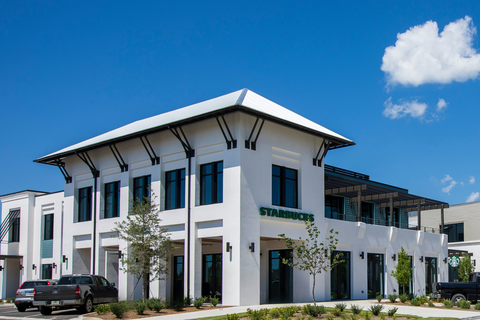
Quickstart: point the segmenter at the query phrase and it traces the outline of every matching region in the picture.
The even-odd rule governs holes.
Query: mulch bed
[[[125,312],[121,319],[130,319],[147,318],[156,316],[160,316],[172,314],[191,312],[214,309],[225,308],[223,307],[203,306],[198,309],[194,307],[184,307],[180,310],[170,309],[163,309],[159,312],[149,310],[145,310],[143,315],[139,315],[133,310]],[[106,320],[110,320],[117,319],[114,314],[110,313],[98,315],[97,313],[91,313],[84,316],[84,319],[88,320],[89,317],[98,318]]]

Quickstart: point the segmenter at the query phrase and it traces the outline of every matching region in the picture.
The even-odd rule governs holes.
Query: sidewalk
[[[196,319],[207,317],[218,316],[235,313],[242,313],[246,312],[248,308],[255,310],[266,308],[281,307],[293,305],[302,306],[308,303],[300,303],[296,304],[269,304],[246,306],[224,308],[194,312],[169,315],[145,318],[141,320],[173,320]],[[480,319],[480,312],[468,311],[449,309],[441,309],[422,307],[405,306],[401,305],[395,305],[398,309],[397,314],[414,315],[424,317],[447,317],[458,318],[464,320],[469,320]],[[377,304],[376,300],[349,300],[347,301],[330,301],[317,303],[317,305],[323,305],[327,307],[334,307],[336,303],[342,302],[347,304],[347,309],[352,304],[358,305],[364,308],[364,310],[368,309],[373,304]],[[384,311],[391,309],[394,306],[384,305]],[[84,317],[85,320],[93,320],[99,318],[88,317]],[[389,302],[385,298],[382,302]]]

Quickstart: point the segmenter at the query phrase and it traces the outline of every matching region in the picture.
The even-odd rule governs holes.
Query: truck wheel
[[[463,301],[467,300],[466,299],[466,297],[462,294],[456,294],[452,297],[451,301],[454,303],[455,306],[456,302],[464,300]]]
[[[17,307],[18,312],[25,312],[26,311],[26,307]]]
[[[50,315],[52,313],[52,309],[51,307],[41,306],[40,309],[40,313],[43,315]]]
[[[93,312],[93,302],[92,297],[87,297],[85,303],[82,307],[81,311],[84,313],[89,313]]]

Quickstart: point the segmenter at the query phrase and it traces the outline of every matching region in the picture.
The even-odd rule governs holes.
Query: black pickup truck
[[[113,302],[118,300],[118,290],[104,278],[100,276],[80,274],[62,276],[59,280],[56,285],[39,285],[34,287],[34,298],[33,305],[39,308],[42,315],[47,315],[51,314],[53,309],[71,308],[75,308],[81,312],[88,313],[93,311],[93,305],[103,303]]]
[[[451,299],[454,303],[460,300],[468,300],[474,302],[480,300],[480,272],[474,272],[470,274],[468,282],[437,282],[433,283],[432,297],[439,299]]]

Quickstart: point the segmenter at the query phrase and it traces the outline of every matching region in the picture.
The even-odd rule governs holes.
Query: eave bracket
[[[227,136],[218,117],[216,117],[217,122],[225,139],[227,146],[227,150],[238,147],[237,146],[237,140],[234,139],[229,128],[223,115],[221,117],[226,130],[229,136],[228,138]]]
[[[156,154],[147,137],[148,136],[142,136],[144,137],[140,137],[140,139],[146,151],[150,158],[152,165],[152,166],[160,164],[160,159]],[[145,143],[144,141],[143,139],[145,139]],[[148,148],[147,146],[148,144]]]
[[[92,161],[87,152],[81,153],[79,153],[75,152],[80,159],[88,166],[94,178],[98,178],[100,175],[100,173],[96,168]]]
[[[196,156],[195,155],[195,149],[193,149],[189,143],[183,130],[180,126],[177,130],[177,128],[173,128],[169,127],[170,130],[177,139],[179,140],[183,147],[187,158]]]
[[[65,165],[65,163],[60,161],[61,160],[55,160],[55,163],[58,167],[62,173],[62,174],[64,177],[66,184],[68,184],[72,182],[72,178],[68,173],[66,170]]]
[[[115,144],[113,144],[109,146],[122,172],[124,172],[128,171],[128,164],[126,164],[118,150]]]
[[[263,127],[265,121],[263,118],[260,125],[255,138],[254,141],[251,141],[253,135],[257,126],[259,119],[258,117],[255,122],[249,137],[248,140],[245,140],[245,148],[247,149],[256,150],[256,144],[260,133]]]
[[[321,145],[317,153],[315,158],[313,158],[313,166],[316,166],[321,167],[322,165],[323,160],[325,157],[330,147],[331,143],[330,141],[326,140],[324,140]],[[319,155],[322,153],[321,157],[319,159]]]

